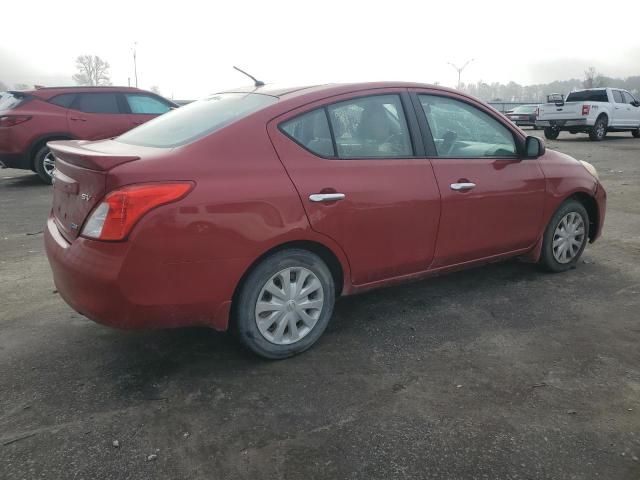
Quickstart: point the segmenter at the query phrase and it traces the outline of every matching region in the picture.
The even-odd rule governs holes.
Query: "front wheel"
[[[589,132],[589,136],[590,140],[595,141],[601,141],[605,137],[607,130],[607,120],[605,116],[601,116],[597,118],[596,122],[593,127]]]
[[[41,181],[46,184],[52,184],[53,173],[55,169],[55,160],[53,154],[47,146],[43,146],[36,154],[34,158],[34,168]]]
[[[562,204],[552,217],[544,233],[540,262],[541,266],[552,272],[562,272],[574,267],[582,254],[587,243],[589,232],[589,220],[587,211],[578,200],[568,200]]]
[[[243,344],[257,354],[268,359],[280,359],[289,357],[307,350],[318,340],[327,326],[332,315],[335,299],[335,284],[330,270],[322,259],[309,251],[298,249],[290,249],[278,252],[266,258],[248,275],[241,288],[233,310],[233,327]]]
[[[544,137],[550,140],[554,140],[558,138],[560,132],[558,128],[554,127],[545,127],[544,130]]]

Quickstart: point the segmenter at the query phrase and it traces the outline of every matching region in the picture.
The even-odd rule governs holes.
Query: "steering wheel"
[[[443,135],[443,141],[440,147],[441,154],[448,155],[451,151],[454,145],[457,138],[457,133],[453,131],[449,130]]]

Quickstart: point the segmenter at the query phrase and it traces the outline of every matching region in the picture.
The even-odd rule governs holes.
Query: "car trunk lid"
[[[138,160],[139,156],[119,153],[108,148],[104,148],[104,142],[57,141],[48,144],[56,160],[56,168],[54,172],[52,213],[55,221],[61,233],[65,239],[71,242],[79,235],[83,224],[89,214],[96,205],[105,196],[107,174],[110,169],[127,162]]]

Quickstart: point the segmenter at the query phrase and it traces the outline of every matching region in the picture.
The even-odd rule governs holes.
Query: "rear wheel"
[[[328,267],[320,257],[308,251],[299,249],[291,249],[278,252],[264,259],[247,277],[242,286],[234,306],[233,327],[243,344],[257,354],[267,359],[280,359],[292,356],[308,349],[317,341],[324,331],[332,315],[335,299],[335,287],[333,278]]]
[[[631,131],[633,137],[636,138],[640,138],[640,129],[636,129]]]
[[[597,118],[596,122],[593,127],[589,132],[589,136],[590,140],[595,141],[601,141],[605,137],[607,130],[607,124],[608,124],[606,116],[602,115]]]
[[[545,138],[546,138],[550,140],[554,140],[558,138],[560,132],[558,128],[554,127],[546,127],[544,128],[544,132]]]
[[[589,233],[589,220],[587,212],[583,205],[578,200],[568,200],[561,205],[550,220],[544,234],[540,263],[547,270],[553,272],[562,272],[574,267],[582,254],[586,245]]]
[[[34,167],[36,172],[44,184],[52,184],[53,172],[55,169],[55,160],[51,151],[47,146],[43,146],[36,154],[34,158]]]

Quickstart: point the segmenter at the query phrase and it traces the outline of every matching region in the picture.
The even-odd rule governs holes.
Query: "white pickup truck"
[[[547,139],[556,139],[561,131],[568,131],[573,134],[580,132],[588,133],[591,140],[597,141],[602,140],[608,131],[630,131],[635,138],[640,138],[640,103],[632,94],[625,90],[612,88],[594,88],[572,91],[565,100],[564,95],[552,94],[547,97],[547,103],[539,106],[537,114],[536,126],[544,128],[544,134]]]

